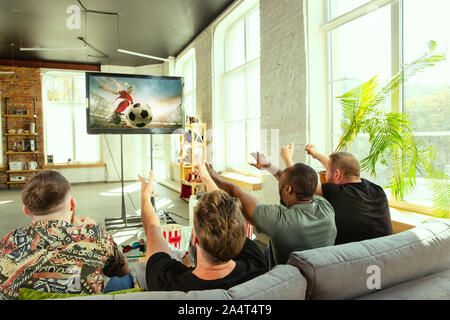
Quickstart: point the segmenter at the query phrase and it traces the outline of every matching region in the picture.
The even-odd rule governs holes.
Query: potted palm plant
[[[416,188],[416,175],[421,175],[428,180],[433,197],[433,214],[437,217],[450,218],[450,182],[449,175],[442,171],[437,170],[433,164],[435,158],[436,148],[432,145],[428,145],[414,135],[411,122],[406,114],[395,112],[386,112],[383,108],[383,104],[392,93],[411,77],[426,68],[433,66],[446,59],[446,54],[438,54],[436,42],[430,41],[428,45],[429,51],[418,59],[409,64],[403,66],[402,71],[395,75],[387,85],[381,86],[375,77],[349,91],[341,96],[337,97],[342,106],[343,112],[341,125],[343,132],[335,151],[350,151],[353,143],[358,136],[363,134],[369,138],[370,150],[367,156],[361,160],[361,169],[367,172],[372,176],[376,176],[376,163],[382,163],[390,169],[390,181],[386,187],[391,190],[393,197],[397,200],[401,201]]]

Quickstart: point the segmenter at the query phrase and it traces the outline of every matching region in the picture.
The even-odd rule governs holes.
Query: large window
[[[44,138],[46,155],[53,155],[54,163],[58,164],[77,163],[91,163],[100,161],[100,147],[99,136],[95,135],[88,135],[86,131],[86,112],[85,77],[84,73],[76,72],[64,72],[48,71],[43,73],[44,129],[45,134]]]
[[[255,6],[230,22],[228,21],[222,38],[223,60],[224,66],[218,80],[220,94],[219,103],[215,105],[216,117],[216,124],[219,123],[223,129],[218,133],[225,135],[217,147],[224,148],[223,159],[218,160],[225,168],[249,171],[253,169],[248,164],[248,153],[260,149],[260,59],[259,7]]]
[[[341,107],[335,98],[378,74],[378,81],[383,84],[399,71],[402,64],[408,63],[422,55],[427,49],[427,43],[431,40],[435,40],[440,48],[450,48],[450,40],[447,32],[450,28],[450,21],[446,15],[450,8],[450,2],[445,0],[430,0],[425,2],[421,0],[382,1],[378,0],[370,2],[366,0],[323,0],[328,10],[328,22],[321,27],[328,34],[329,76],[329,102],[332,116],[330,133],[332,149],[336,147],[338,138],[341,134]],[[450,88],[450,62],[447,61],[434,68],[428,69],[412,78],[401,88],[399,97],[390,101],[385,106],[387,110],[399,111],[408,114],[413,123],[415,135],[437,148],[434,165],[440,170],[450,172]],[[415,192],[405,200],[410,203],[431,206],[432,198],[426,179],[418,177]],[[360,136],[352,146],[351,151],[361,158],[368,153],[369,143],[366,137]],[[390,169],[380,165],[376,178],[370,178],[383,186],[387,183]]]

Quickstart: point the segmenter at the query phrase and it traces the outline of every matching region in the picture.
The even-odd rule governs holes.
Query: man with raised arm
[[[393,233],[390,213],[388,201],[384,190],[378,185],[360,177],[360,164],[357,158],[353,154],[346,152],[333,153],[328,157],[318,152],[314,145],[308,144],[304,150],[313,158],[317,160],[327,169],[327,183],[319,184],[315,193],[321,195],[329,201],[335,210],[335,218],[337,230],[336,244],[341,244],[375,238],[389,235]]]
[[[293,164],[282,171],[270,164],[262,154],[256,153],[257,163],[253,165],[260,169],[268,169],[277,179],[280,198],[280,205],[261,204],[257,199],[242,190],[237,186],[224,180],[208,165],[210,175],[218,187],[233,196],[239,198],[243,206],[243,214],[247,221],[254,226],[258,232],[266,234],[270,237],[269,244],[269,263],[270,269],[278,264],[285,264],[293,251],[299,251],[333,245],[336,237],[336,228],[334,220],[334,211],[330,204],[324,198],[314,195],[318,181],[316,172],[310,167],[301,163]],[[282,157],[287,156],[292,148],[287,147],[282,149]]]
[[[171,257],[171,251],[167,242],[164,238],[161,229],[160,221],[149,199],[156,196],[153,192],[153,174],[151,170],[149,181],[139,176],[141,183],[142,208],[141,212],[144,229],[147,237],[146,246],[146,289],[152,291],[184,291],[214,289],[227,289],[263,274],[268,270],[263,254],[256,245],[246,237],[246,226],[242,214],[242,208],[239,200],[218,189],[210,177],[203,161],[198,166],[198,172],[208,192],[202,196],[196,206],[194,214],[194,225],[192,231],[192,244],[196,249],[196,267],[190,267]]]

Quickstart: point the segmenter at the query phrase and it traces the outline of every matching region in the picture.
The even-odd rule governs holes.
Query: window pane
[[[99,147],[99,135],[88,135],[86,129],[86,110],[84,106],[74,108],[75,126],[75,151],[76,153],[74,161],[79,162],[100,162]]]
[[[74,160],[73,153],[73,134],[71,129],[72,127],[72,113],[70,107],[58,105],[59,106],[48,106],[45,111],[46,150],[46,155],[54,155],[54,163],[67,163],[69,158]]]
[[[180,147],[181,141],[180,143],[181,135],[182,134],[171,134],[171,161],[175,163],[179,163],[180,161]]]
[[[255,65],[254,67],[250,68],[247,72],[247,89],[246,87],[248,103],[247,114],[247,119],[254,118],[260,118],[260,73],[259,66]]]
[[[247,135],[246,133],[247,141],[247,146],[244,160],[246,158],[245,165],[249,162],[254,162],[249,153],[259,151],[261,150],[260,137],[260,118],[256,119],[247,121]],[[260,170],[248,165],[246,165],[246,169],[252,172],[260,174]]]
[[[193,80],[193,75],[192,64],[191,60],[184,65],[183,72],[184,84],[184,88],[185,92],[191,91],[194,87]]]
[[[194,103],[195,94],[191,94],[186,96],[185,95],[184,100],[185,116],[195,116]]]
[[[450,135],[444,136],[431,136],[425,137],[419,135],[419,138],[424,141],[428,144],[439,147],[436,153],[436,160],[434,164],[437,170],[443,171],[450,175]],[[417,204],[428,206],[432,206],[432,194],[430,190],[428,180],[418,174],[416,177],[416,186],[414,192],[405,199],[405,201]]]
[[[85,103],[86,101],[86,84],[85,77],[84,75],[82,76],[75,76],[74,79],[74,98],[73,102],[78,103]]]
[[[72,77],[56,76],[47,76],[45,83],[45,89],[47,101],[52,102],[72,102]]]
[[[226,39],[226,55],[227,59],[226,70],[228,71],[232,70],[241,65],[245,64],[245,48],[244,25],[244,20],[242,20],[237,23],[227,32]]]
[[[246,88],[245,73],[241,72],[242,73],[232,75],[225,78],[225,104],[227,119],[227,121],[232,121],[241,120],[245,119],[246,115],[246,95],[247,97]]]
[[[250,61],[260,56],[260,21],[259,8],[249,15],[248,19],[247,46],[247,61]]]
[[[404,90],[404,111],[410,116],[417,136],[422,140],[437,147],[436,156],[434,166],[439,170],[450,172],[450,77],[450,61],[448,60],[435,67],[429,68],[416,75],[405,83]],[[430,0],[425,3],[419,0],[409,0],[404,2],[404,51],[405,63],[410,62],[423,54],[427,49],[427,43],[431,40],[436,41],[440,49],[446,49],[450,47],[450,40],[448,33],[450,26],[448,15],[450,8],[450,1],[444,0]],[[418,178],[415,193],[408,197],[408,201],[425,205],[431,205],[432,197],[426,179]],[[421,24],[416,25],[420,18]]]
[[[246,158],[246,138],[245,121],[241,121],[237,122],[231,122],[226,124],[226,164],[228,168],[236,169],[241,170],[245,170],[246,168],[245,162],[242,160]]]
[[[371,1],[372,0],[330,0],[330,15],[331,19],[333,19],[344,14],[353,10]]]
[[[391,17],[390,6],[387,6],[342,26],[331,32],[332,50],[332,78],[333,118],[333,146],[335,148],[342,133],[341,122],[343,118],[341,105],[335,98],[358,86],[376,76],[381,85],[387,83],[391,78]],[[370,150],[368,140],[360,137],[352,145],[350,152],[354,153],[361,160],[365,158]],[[381,186],[388,182],[388,175],[379,174],[377,179]],[[390,110],[390,104],[387,100],[385,108]]]

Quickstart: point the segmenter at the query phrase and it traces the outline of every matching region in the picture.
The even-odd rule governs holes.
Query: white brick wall
[[[307,105],[307,70],[306,59],[305,30],[303,12],[304,0],[260,0],[261,66],[261,129],[267,129],[267,151],[272,158],[278,157],[281,146],[294,142],[297,151],[294,157],[294,161],[305,161],[305,152],[301,151],[308,140],[309,125]],[[231,12],[226,12],[196,38],[186,49],[195,48],[197,69],[197,116],[211,128],[212,124],[213,100],[213,36],[219,22]],[[266,203],[279,203],[278,186],[276,180],[269,175],[263,175],[263,190],[251,193]],[[271,141],[271,130],[279,130],[279,141]],[[273,154],[270,153],[272,145],[275,148]],[[243,1],[236,1],[236,5]]]
[[[269,130],[279,129],[279,147],[294,142],[296,151],[294,161],[305,161],[305,153],[299,151],[304,149],[307,138],[308,127],[307,96],[307,84],[305,38],[303,16],[303,0],[284,0],[280,1],[260,0],[261,42],[261,128]],[[272,143],[278,143],[269,139],[267,150],[271,150]]]

